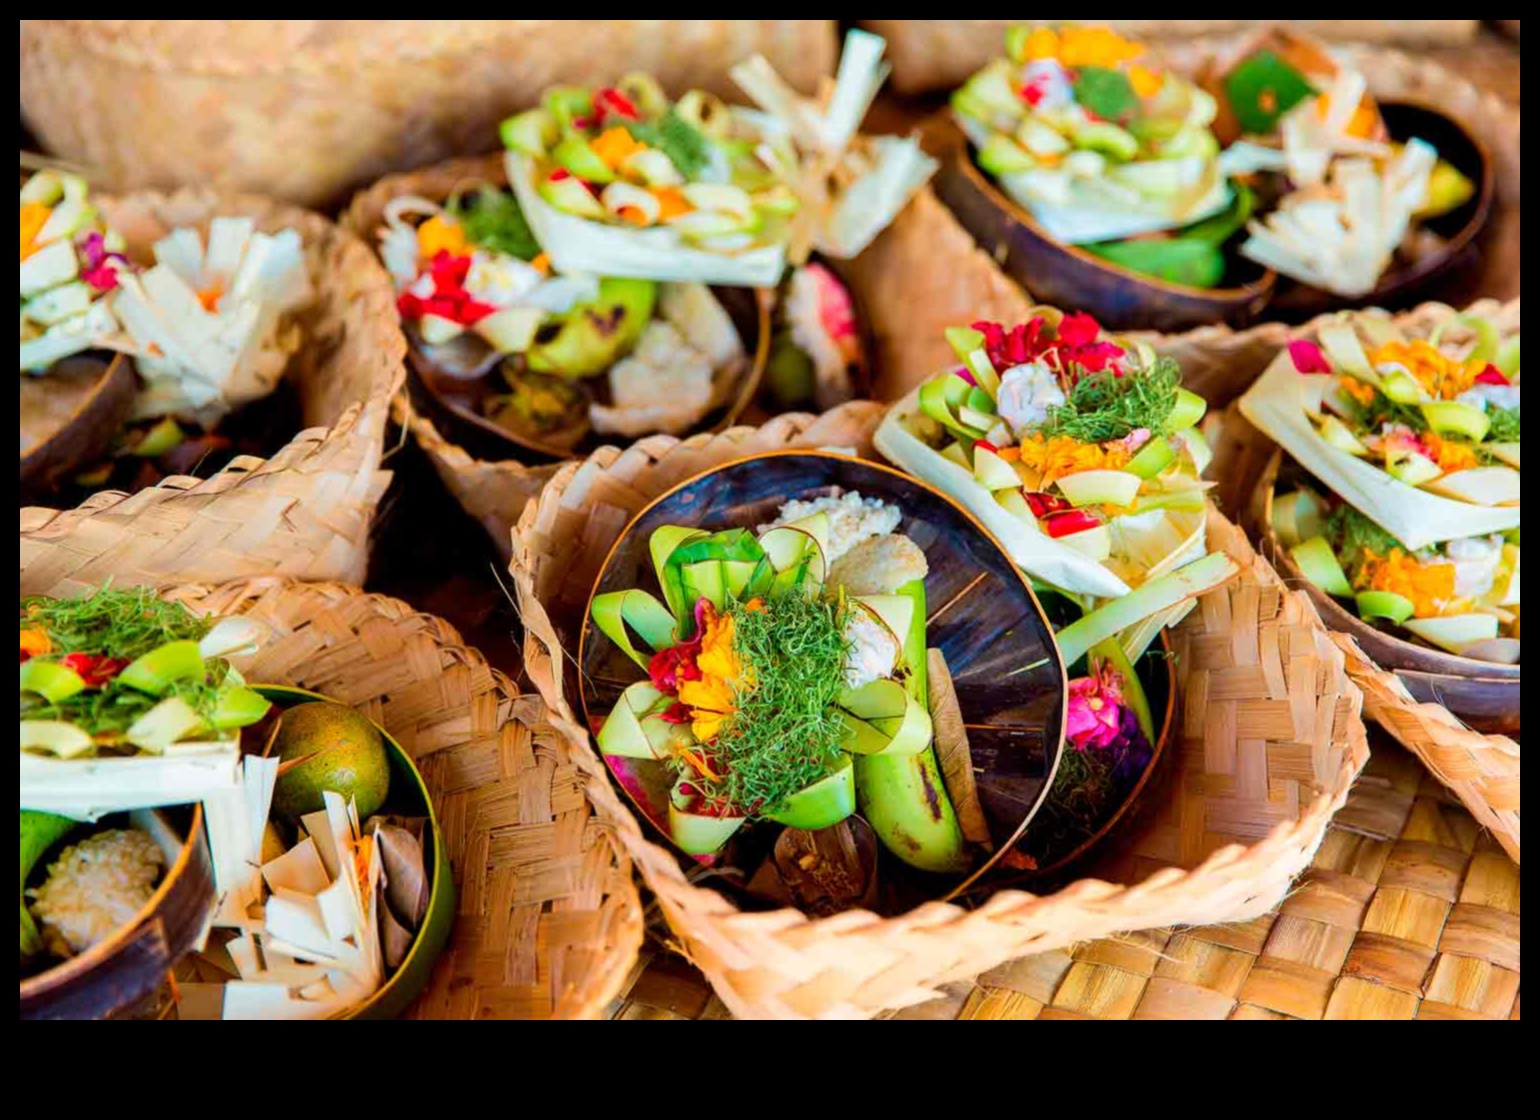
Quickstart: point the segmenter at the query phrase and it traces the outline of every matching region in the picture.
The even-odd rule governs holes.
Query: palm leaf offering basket
[[[206,229],[213,216],[250,216],[265,233],[292,228],[301,235],[316,302],[301,316],[302,342],[284,376],[295,387],[304,428],[268,459],[241,455],[209,478],[174,476],[132,495],[104,490],[71,511],[24,507],[20,514],[21,565],[49,583],[78,593],[114,577],[121,583],[158,586],[276,573],[297,578],[361,581],[367,566],[370,529],[391,474],[381,469],[390,401],[400,383],[405,346],[397,324],[390,280],[365,245],[317,214],[253,196],[189,190],[170,195],[147,193],[97,199],[105,218],[127,240],[130,257],[148,261],[152,244],[174,228]]]
[[[742,1017],[859,1018],[933,998],[939,985],[973,976],[1009,959],[1121,931],[1168,924],[1251,920],[1275,905],[1309,861],[1368,753],[1358,693],[1306,596],[1286,590],[1233,526],[1215,516],[1210,540],[1240,561],[1242,577],[1208,596],[1172,637],[1182,695],[1175,783],[1157,811],[1108,845],[1122,849],[1105,867],[1113,881],[1085,878],[1047,897],[1000,890],[971,910],[936,901],[889,919],[858,910],[815,920],[794,909],[744,913],[719,893],[685,875],[676,856],[652,840],[613,787],[574,711],[575,689],[564,669],[574,653],[587,597],[605,555],[632,515],[660,494],[702,471],[753,453],[756,434],[747,430],[680,441],[660,438],[563,466],[514,529],[512,572],[526,628],[526,671],[550,704],[552,723],[570,744],[574,758],[594,780],[589,793],[640,871],[684,950],[706,974],[729,1009]]]
[[[1431,772],[1451,789],[1516,862],[1520,860],[1520,756],[1516,739],[1519,716],[1519,666],[1493,666],[1414,645],[1371,629],[1314,587],[1310,587],[1347,658],[1347,671],[1364,693],[1366,712],[1425,763]],[[1232,505],[1246,514],[1249,528],[1266,554],[1276,557],[1281,548],[1270,526],[1272,499],[1280,458],[1271,442],[1233,411],[1224,420],[1223,473],[1241,482]],[[1452,308],[1432,303],[1395,319],[1396,327],[1408,338],[1424,338],[1455,314]],[[1469,308],[1467,314],[1487,320],[1503,336],[1518,330],[1522,304],[1516,299],[1506,304],[1484,301]],[[1284,571],[1297,571],[1285,555],[1277,559]],[[1473,729],[1462,715],[1488,731]]]
[[[943,205],[922,196],[906,212],[907,221],[888,230],[846,271],[865,306],[874,310],[878,399],[895,400],[953,360],[942,329],[980,316],[1002,322],[1025,322],[1033,297],[1006,278],[991,256],[1002,248],[991,244],[976,245]],[[1519,296],[1520,122],[1518,106],[1484,90],[1435,61],[1376,45],[1333,45],[1332,53],[1364,75],[1370,91],[1377,99],[1435,106],[1442,114],[1460,123],[1489,155],[1495,179],[1495,202],[1469,292],[1452,292],[1443,297],[1453,301],[1476,293],[1505,300]],[[1185,385],[1220,409],[1245,390],[1299,328],[1268,321],[1245,329],[1211,325],[1175,334],[1136,334],[1181,363]],[[948,84],[956,85],[1001,49],[1004,25],[997,21],[881,21],[895,65],[894,83],[902,88],[904,48],[908,38],[959,34],[958,25],[989,23],[989,50]],[[1187,73],[1198,73],[1207,61],[1236,46],[1237,38],[1204,36],[1161,43],[1162,58]],[[913,31],[891,30],[888,23],[900,23]]]
[[[270,577],[210,586],[186,585],[168,592],[198,612],[248,616],[265,624],[269,633],[256,654],[239,661],[247,679],[304,689],[355,707],[379,724],[412,759],[432,799],[453,873],[457,904],[449,941],[421,994],[405,1013],[408,1018],[597,1018],[620,990],[642,940],[642,914],[628,858],[596,818],[585,791],[591,780],[545,717],[543,704],[469,648],[451,626],[402,602],[333,583],[303,583]],[[21,594],[69,594],[73,583],[55,580],[48,568],[23,565]]]
[[[325,205],[385,173],[483,150],[500,120],[536,101],[546,86],[612,81],[631,69],[651,72],[675,92],[696,86],[727,93],[730,65],[759,51],[795,87],[808,92],[832,69],[836,53],[834,22],[821,20],[26,20],[20,30],[20,86],[25,119],[51,151],[99,170],[116,189],[202,184],[262,192],[307,205]]]

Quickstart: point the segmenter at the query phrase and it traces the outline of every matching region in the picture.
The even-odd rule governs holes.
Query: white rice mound
[[[856,546],[871,538],[892,533],[901,521],[901,512],[897,507],[876,498],[864,499],[857,490],[840,494],[827,495],[811,500],[792,500],[783,505],[776,521],[759,527],[759,532],[795,522],[821,512],[827,514],[830,527],[826,562],[832,564]]]
[[[41,925],[41,932],[48,949],[60,957],[77,954],[106,939],[113,931],[130,922],[151,898],[166,857],[149,833],[136,829],[102,831],[66,848],[50,867],[44,884],[26,893],[32,900],[31,910]]]

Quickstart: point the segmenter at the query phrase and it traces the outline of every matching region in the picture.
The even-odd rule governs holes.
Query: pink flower
[[[1332,369],[1322,350],[1316,343],[1304,340],[1293,340],[1288,345],[1288,351],[1297,371],[1301,374],[1330,374]]]
[[[1123,708],[1120,677],[1112,669],[1104,667],[1098,674],[1070,681],[1066,737],[1078,751],[1090,747],[1102,749],[1115,744],[1121,735]]]

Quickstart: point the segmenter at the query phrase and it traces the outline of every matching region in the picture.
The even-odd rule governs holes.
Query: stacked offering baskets
[[[173,195],[98,196],[93,200],[107,227],[123,238],[125,259],[145,263],[155,260],[155,244],[176,230],[191,230],[206,239],[214,218],[250,218],[256,230],[274,234],[291,229],[298,238],[312,295],[297,316],[299,347],[281,368],[305,427],[267,460],[241,454],[211,478],[173,476],[133,495],[110,491],[96,493],[74,510],[23,508],[20,519],[22,567],[50,566],[54,583],[69,582],[77,594],[113,575],[126,582],[162,587],[179,582],[278,572],[296,577],[362,579],[375,508],[391,476],[381,468],[390,400],[401,381],[404,346],[394,318],[389,280],[365,246],[317,215],[250,196],[188,191]],[[49,378],[42,377],[37,388],[48,392]]]
[[[591,792],[658,897],[667,920],[735,1014],[780,1017],[862,1017],[929,998],[937,985],[1022,954],[1112,932],[1158,924],[1243,920],[1267,910],[1306,863],[1367,754],[1357,692],[1346,679],[1343,654],[1332,644],[1303,594],[1287,592],[1229,523],[1211,514],[1208,546],[1233,558],[1241,578],[1207,595],[1172,637],[1183,698],[1174,789],[1142,828],[1127,830],[1125,856],[1113,873],[1127,876],[1128,888],[1088,881],[1042,898],[1002,889],[974,912],[936,901],[886,919],[863,910],[817,919],[791,908],[765,913],[745,913],[719,891],[690,882],[676,855],[652,840],[611,786],[596,783]],[[609,450],[564,468],[526,511],[515,533],[512,570],[527,628],[526,661],[529,673],[552,706],[553,721],[596,777],[604,773],[573,707],[577,678],[566,673],[604,552],[630,517],[693,473],[740,460],[754,434],[731,432],[681,443],[660,439],[623,454]]]
[[[1239,403],[1244,418],[1281,446],[1259,479],[1251,511],[1255,529],[1286,576],[1306,586],[1350,654],[1349,669],[1364,687],[1370,713],[1422,757],[1519,859],[1519,758],[1519,670],[1519,303],[1479,305],[1461,316],[1449,308],[1429,308],[1399,320],[1363,315],[1327,321],[1293,341]]]

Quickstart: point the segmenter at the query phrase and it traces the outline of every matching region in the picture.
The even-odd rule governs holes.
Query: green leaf
[[[1077,102],[1088,111],[1105,120],[1117,122],[1132,117],[1139,109],[1140,101],[1127,76],[1116,70],[1093,66],[1082,67],[1074,82],[1074,92]]]
[[[462,226],[468,240],[477,246],[527,261],[532,260],[543,251],[530,228],[517,199],[511,193],[489,186],[485,186],[470,194],[453,196],[449,201],[448,212]]]
[[[1097,256],[1137,273],[1173,283],[1204,289],[1216,287],[1223,280],[1226,264],[1223,251],[1207,241],[1182,238],[1130,240],[1089,244],[1084,247]]]
[[[1238,64],[1225,79],[1226,93],[1232,109],[1245,134],[1268,135],[1276,129],[1280,117],[1298,103],[1316,92],[1309,80],[1299,71],[1271,51],[1262,50]]]

